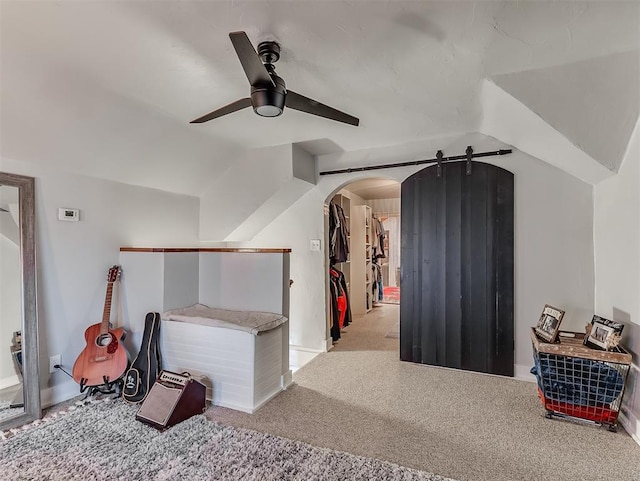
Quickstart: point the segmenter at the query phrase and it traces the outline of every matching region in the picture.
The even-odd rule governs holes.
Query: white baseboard
[[[226,408],[251,414],[255,413],[255,409],[242,405],[227,402],[223,402],[213,403],[212,399],[207,398],[207,401],[211,402],[212,405]]]
[[[286,390],[293,382],[292,374],[292,370],[289,370],[281,376],[281,386],[283,390]]]
[[[79,385],[72,380],[68,380],[64,382],[52,387],[41,390],[41,401],[42,407],[48,407],[68,400],[80,395],[80,390]]]
[[[326,351],[323,349],[308,348],[308,347],[301,346],[290,344],[290,350],[294,350],[304,352],[317,353],[321,353]]]
[[[214,403],[211,399],[207,398],[207,399],[212,405],[226,408],[247,413],[249,414],[253,414],[259,409],[283,391],[281,390],[273,393],[269,396],[261,401],[253,407],[246,406],[228,402],[222,402]]]
[[[321,353],[327,352],[333,348],[333,339],[329,338],[319,344],[317,348],[302,346],[291,344],[289,345],[290,349],[304,352]]]
[[[618,419],[620,424],[625,430],[634,440],[638,444],[640,445],[640,420],[632,413],[627,411],[627,413],[620,412]]]
[[[537,381],[535,375],[531,374],[530,370],[533,364],[529,365],[524,365],[514,364],[514,378],[520,380],[536,383]]]
[[[20,384],[20,380],[16,374],[0,379],[0,389],[4,389],[10,387]]]
[[[282,391],[277,391],[273,393],[269,396],[261,401],[255,405],[253,409],[249,411],[251,415],[252,414],[253,414],[263,406],[277,396],[283,391],[281,390]]]

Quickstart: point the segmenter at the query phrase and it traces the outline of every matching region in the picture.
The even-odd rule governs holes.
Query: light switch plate
[[[310,250],[313,251],[320,251],[321,249],[321,243],[320,239],[311,239],[310,244]]]

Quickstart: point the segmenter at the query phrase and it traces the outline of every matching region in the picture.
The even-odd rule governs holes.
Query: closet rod
[[[432,159],[386,164],[361,167],[356,167],[329,171],[319,172],[319,175],[328,175],[375,170],[407,166],[426,164],[438,164],[438,158],[432,158]],[[501,150],[476,153],[471,153],[471,158],[477,158],[493,156],[499,156],[513,153],[511,149],[501,149]],[[441,163],[468,159],[468,154],[446,157],[441,157]]]

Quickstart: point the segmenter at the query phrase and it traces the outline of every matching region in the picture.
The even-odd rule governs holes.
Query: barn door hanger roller
[[[473,156],[473,148],[468,145],[465,151],[466,157],[466,175],[471,175],[472,170],[471,163]],[[439,149],[436,154],[437,164],[437,177],[440,178],[442,174],[442,170],[443,152]]]
[[[443,163],[464,160],[466,161],[466,171],[467,175],[471,175],[471,161],[475,158],[506,155],[512,153],[512,149],[502,149],[495,151],[491,151],[474,153],[472,147],[468,146],[464,155],[444,157],[442,150],[437,150],[436,158],[421,160],[378,165],[348,168],[336,170],[319,172],[319,175],[330,175],[346,173],[367,171],[426,164],[438,164],[438,177],[441,177],[441,167]]]

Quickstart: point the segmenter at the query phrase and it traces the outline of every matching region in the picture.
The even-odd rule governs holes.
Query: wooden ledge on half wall
[[[288,248],[212,248],[167,248],[151,247],[147,248],[143,247],[121,247],[119,252],[143,252],[160,253],[164,252],[168,253],[179,252],[220,252],[243,253],[290,253],[292,249]]]

